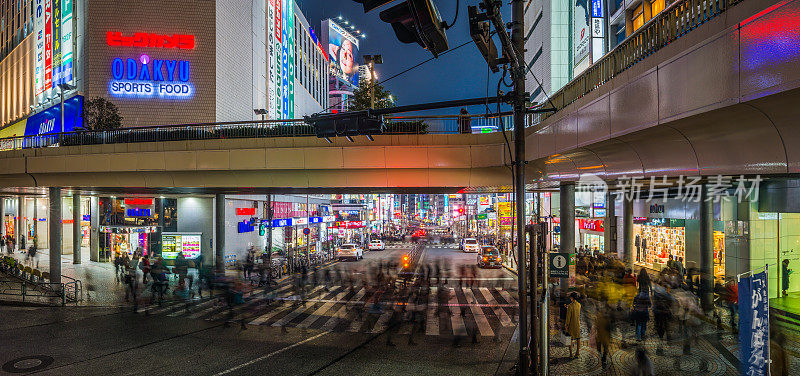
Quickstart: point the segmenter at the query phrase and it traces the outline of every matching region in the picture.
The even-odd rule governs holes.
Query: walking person
[[[645,338],[647,324],[649,320],[649,310],[651,305],[651,301],[649,295],[643,292],[639,292],[634,298],[632,307],[631,316],[636,328],[635,333],[637,341],[643,341]]]
[[[660,340],[656,353],[658,355],[663,355],[664,351],[662,345],[665,336],[668,332],[668,327],[672,317],[672,299],[669,291],[669,287],[654,286],[653,303],[653,313],[656,332]]]
[[[654,376],[654,368],[653,364],[651,360],[647,354],[645,349],[641,347],[637,347],[635,355],[636,363],[631,373],[631,376]]]
[[[565,323],[565,328],[567,333],[571,338],[569,346],[570,358],[578,358],[580,355],[580,342],[581,338],[580,327],[580,319],[581,305],[577,300],[578,296],[577,292],[572,291],[569,295],[570,302],[567,306],[567,309]],[[576,348],[575,352],[573,357],[573,344]]]
[[[645,268],[642,268],[640,271],[636,281],[637,286],[640,293],[644,293],[649,295],[651,286],[651,280]]]
[[[594,324],[595,332],[595,339],[597,350],[601,355],[601,363],[603,368],[605,369],[610,346],[611,334],[612,326],[608,304],[602,303],[600,308],[598,309]]]
[[[782,263],[781,272],[781,282],[782,296],[785,297],[789,289],[790,283],[790,276],[793,272],[793,270],[789,268],[789,259],[784,259]]]

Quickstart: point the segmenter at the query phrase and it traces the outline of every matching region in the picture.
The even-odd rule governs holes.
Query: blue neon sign
[[[291,217],[286,219],[274,219],[272,222],[272,227],[288,227],[293,225],[293,221]]]
[[[592,0],[592,17],[595,18],[600,18],[604,17],[603,13],[603,7],[602,0]]]
[[[109,83],[109,91],[111,95],[119,97],[135,97],[142,98],[155,97],[175,99],[185,99],[193,96],[194,88],[190,82],[190,62],[183,60],[166,60],[152,59],[147,55],[141,55],[138,60],[131,58],[124,59],[116,58],[112,61],[111,68],[112,79]]]
[[[238,233],[244,233],[253,232],[254,230],[254,225],[247,221],[241,221],[243,222],[238,222]]]
[[[323,222],[323,218],[321,217],[309,217],[309,223],[312,224],[321,223]]]
[[[151,215],[151,209],[139,208],[128,208],[126,211],[128,217],[150,217]]]

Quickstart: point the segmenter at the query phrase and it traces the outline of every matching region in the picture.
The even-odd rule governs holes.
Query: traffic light
[[[398,39],[404,43],[417,43],[431,52],[436,57],[443,52],[449,49],[448,43],[443,22],[432,0],[407,0],[399,4],[380,12],[380,19],[391,24]],[[366,13],[367,9],[367,2],[374,3],[381,3],[377,0],[356,0],[364,5]]]
[[[369,111],[359,111],[338,114],[317,114],[305,117],[305,122],[315,127],[315,134],[320,138],[326,138],[340,136],[352,136],[365,135],[369,136],[382,133],[384,126],[382,116],[371,115]]]
[[[264,223],[260,223],[259,226],[259,236],[264,236],[265,234],[265,225]]]
[[[498,51],[491,36],[490,25],[484,12],[479,14],[476,6],[469,6],[468,9],[470,32],[472,39],[489,66],[492,72],[496,73],[499,71],[498,64]]]

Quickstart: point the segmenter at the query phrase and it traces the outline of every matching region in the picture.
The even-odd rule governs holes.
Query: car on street
[[[477,256],[477,263],[480,268],[486,268],[491,267],[502,268],[502,258],[499,252],[496,247],[492,246],[483,246]]]
[[[471,252],[469,253],[477,252],[480,250],[480,246],[476,238],[465,238],[462,244],[462,248],[464,252]]]
[[[368,247],[369,251],[381,251],[385,250],[385,244],[380,240],[373,240],[369,243]]]
[[[349,244],[344,244],[339,247],[337,251],[337,257],[339,260],[350,259],[358,260],[363,258],[363,249],[356,244],[352,243],[347,243]]]

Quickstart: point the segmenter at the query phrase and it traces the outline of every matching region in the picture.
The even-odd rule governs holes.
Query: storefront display
[[[110,261],[116,256],[125,253],[132,257],[138,248],[140,255],[150,255],[149,238],[149,234],[157,232],[157,228],[154,226],[134,227],[100,226],[101,240],[100,249],[101,247],[100,257],[101,261]]]
[[[714,231],[713,236],[714,269],[714,278],[725,278],[725,236],[724,232],[720,231]]]
[[[200,244],[201,246],[202,233],[162,233],[162,250],[161,257],[166,260],[176,259],[181,252],[186,259],[195,259],[199,257],[201,253]]]
[[[640,218],[635,218],[634,231],[634,262],[638,265],[646,266],[660,270],[666,266],[670,255],[675,260],[683,259],[685,265],[685,234],[684,221],[680,220],[659,218],[654,219]]]
[[[604,254],[604,223],[602,219],[587,219],[582,218],[577,219],[580,238],[580,249],[587,252]]]

